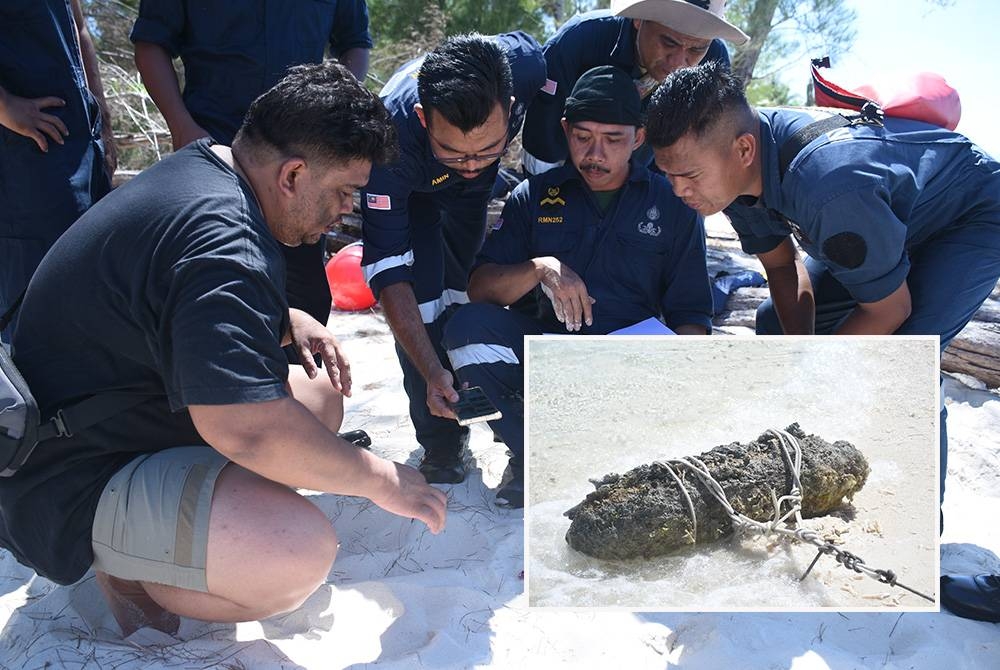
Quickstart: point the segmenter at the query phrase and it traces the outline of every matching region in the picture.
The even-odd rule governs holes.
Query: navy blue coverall
[[[59,117],[70,130],[62,145],[50,140],[47,152],[42,152],[33,140],[0,125],[0,314],[4,313],[21,295],[42,258],[59,236],[95,202],[108,192],[111,186],[105,165],[101,114],[97,103],[87,86],[74,17],[68,0],[5,0],[0,6],[0,84],[9,94],[31,99],[55,96],[65,100],[66,106],[46,108],[43,112]],[[12,324],[0,336],[5,343],[10,341]]]
[[[560,124],[566,100],[579,77],[592,68],[603,65],[613,65],[625,71],[638,81],[643,75],[637,60],[636,40],[637,34],[632,19],[613,15],[610,10],[596,10],[572,17],[545,43],[543,50],[547,67],[547,80],[545,88],[528,108],[522,140],[525,151],[535,159],[550,164],[562,162],[569,156],[565,138]],[[722,40],[714,39],[702,62],[720,62],[729,68],[730,60],[728,51]],[[645,144],[636,151],[643,163],[650,163],[652,156],[651,150]],[[648,90],[642,101],[644,111],[651,97]]]
[[[192,118],[218,142],[229,147],[252,101],[275,85],[292,65],[322,62],[327,45],[335,58],[354,48],[371,49],[366,0],[146,0],[142,0],[130,37],[131,41],[158,44],[173,57],[180,57],[184,67],[183,101]],[[282,248],[287,263],[287,288],[290,306],[306,311],[323,324],[330,314],[331,298],[323,266],[324,239],[316,243]]]
[[[476,260],[476,267],[484,264],[515,265],[537,257],[553,256],[570,267],[585,282],[589,295],[597,301],[592,305],[593,325],[581,328],[579,334],[605,334],[653,317],[673,328],[692,323],[711,330],[712,300],[706,265],[705,234],[702,218],[676,198],[666,178],[651,172],[633,157],[627,181],[604,214],[574,166],[566,165],[528,179],[515,189]],[[445,327],[445,346],[459,380],[482,388],[504,416],[489,423],[513,453],[515,464],[523,457],[523,336],[533,334],[566,333],[565,326],[556,319],[550,300],[540,297],[538,313],[533,316],[490,303],[473,303],[460,308]]]
[[[413,108],[419,102],[416,77],[423,58],[406,63],[390,80],[380,94],[397,127],[401,156],[395,164],[375,167],[362,196],[364,253],[362,270],[376,297],[385,287],[401,282],[411,282],[426,331],[445,369],[451,369],[441,343],[443,326],[456,305],[468,302],[466,293],[469,271],[485,236],[487,204],[499,169],[499,162],[469,181],[434,158],[424,129]],[[449,453],[460,449],[467,441],[468,429],[451,420],[431,415],[426,405],[426,383],[398,344],[397,349],[417,440],[429,452]],[[521,129],[525,109],[545,81],[545,67],[540,45],[522,31],[495,36],[506,53],[512,70],[515,99],[509,121],[509,139],[513,139]]]
[[[895,334],[939,334],[941,351],[962,330],[989,295],[1000,277],[1000,164],[960,134],[915,121],[887,118],[884,127],[861,125],[831,131],[804,147],[781,179],[778,166],[778,149],[796,130],[816,119],[813,114],[794,110],[760,109],[763,194],[758,202],[740,201],[726,209],[746,253],[757,254],[772,250],[791,234],[805,251],[816,304],[816,333],[832,333],[858,303],[871,303],[887,297],[906,282],[911,296],[912,312]],[[757,332],[765,335],[783,333],[770,299],[758,308]],[[945,410],[941,411],[941,492],[943,496],[947,454]]]

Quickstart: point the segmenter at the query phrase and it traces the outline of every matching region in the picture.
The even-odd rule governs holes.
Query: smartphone
[[[459,400],[450,406],[458,418],[458,423],[464,426],[474,423],[503,418],[501,412],[496,408],[483,391],[481,387],[472,387],[458,390]]]

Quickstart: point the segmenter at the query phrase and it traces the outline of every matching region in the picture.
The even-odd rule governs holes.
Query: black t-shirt
[[[14,358],[46,416],[73,401],[104,391],[132,392],[149,400],[74,437],[42,442],[15,477],[0,480],[0,542],[19,560],[55,582],[70,583],[82,577],[92,562],[91,533],[96,505],[109,477],[137,455],[177,446],[204,444],[185,408],[192,404],[229,404],[266,401],[286,396],[287,364],[279,343],[287,324],[283,258],[249,186],[211,150],[204,139],[156,164],[94,206],[61,237],[41,264],[26,294],[14,340]]]

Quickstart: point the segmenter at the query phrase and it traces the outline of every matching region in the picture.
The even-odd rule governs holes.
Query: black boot
[[[417,469],[424,475],[425,480],[429,483],[448,484],[456,484],[464,481],[466,474],[466,468],[463,457],[463,451],[441,450],[427,451],[425,447],[425,452]]]
[[[509,463],[502,478],[502,483],[496,495],[496,504],[501,507],[516,509],[523,508],[524,488],[523,463],[518,459],[512,458]]]
[[[960,617],[990,622],[1000,622],[1000,575],[956,576],[945,575],[940,578],[942,606]]]

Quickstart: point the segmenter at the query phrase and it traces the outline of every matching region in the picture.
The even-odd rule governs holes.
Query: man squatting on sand
[[[445,347],[460,381],[482,387],[504,416],[489,423],[513,453],[507,494],[520,506],[523,500],[523,341],[524,335],[563,332],[603,334],[659,316],[678,334],[706,334],[711,328],[712,299],[707,275],[703,219],[673,195],[666,180],[633,157],[633,150],[644,142],[640,96],[629,74],[613,66],[600,66],[583,74],[566,100],[562,125],[568,142],[570,162],[524,181],[515,189],[473,266],[468,292],[473,303],[460,308],[445,327]],[[525,305],[522,297],[545,291]]]
[[[392,158],[396,133],[383,105],[340,64],[301,65],[252,105],[231,149],[203,138],[161,161],[92,207],[52,248],[29,286],[13,341],[15,360],[45,412],[89,395],[118,391],[144,397],[143,403],[75,436],[41,442],[20,471],[0,482],[0,542],[22,563],[61,585],[77,581],[91,566],[126,635],[148,621],[166,630],[177,625],[177,615],[222,622],[259,619],[298,607],[327,577],[339,545],[328,519],[294,488],[363,496],[390,512],[424,521],[435,534],[445,526],[446,499],[415,470],[358,449],[336,436],[351,387],[350,369],[327,328],[304,313],[287,307],[281,246],[314,242],[352,208],[353,193],[366,183],[372,165]],[[292,341],[303,354],[321,354],[329,379],[311,366],[291,374],[280,345]]]
[[[858,123],[825,131],[799,150],[783,171],[778,155],[796,132],[831,113],[788,109],[752,109],[739,81],[727,71],[712,64],[675,71],[654,95],[647,121],[647,138],[658,164],[684,202],[705,216],[725,210],[746,252],[758,256],[767,273],[771,299],[759,307],[755,328],[759,334],[938,334],[942,351],[966,325],[997,284],[1000,273],[1000,164],[962,135],[914,120],[885,118],[883,123]],[[963,616],[1000,621],[1000,576],[960,577],[942,577],[942,604]],[[941,408],[941,494],[947,470],[946,409]],[[802,263],[792,242],[793,235],[809,257]]]

